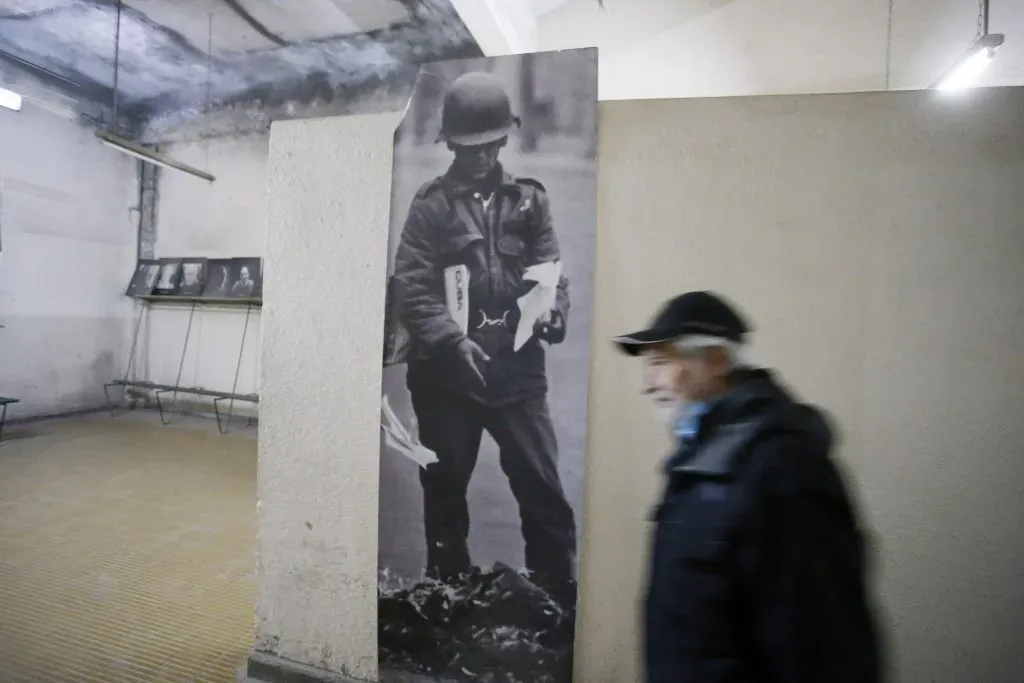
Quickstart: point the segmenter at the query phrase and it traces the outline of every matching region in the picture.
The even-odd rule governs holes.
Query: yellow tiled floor
[[[0,679],[3,683],[60,681],[118,683],[168,682],[223,683],[233,682],[253,639],[256,442],[251,428],[221,437],[209,420],[164,427],[150,415],[96,416],[8,428],[0,445]]]

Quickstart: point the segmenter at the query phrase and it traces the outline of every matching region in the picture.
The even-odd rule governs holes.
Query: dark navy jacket
[[[652,565],[646,607],[645,661],[648,683],[877,683],[882,680],[879,643],[865,585],[865,550],[851,501],[830,456],[831,432],[820,412],[794,402],[764,369],[737,372],[732,390],[705,415],[695,439],[681,446],[666,466],[667,483],[663,500],[656,510]]]

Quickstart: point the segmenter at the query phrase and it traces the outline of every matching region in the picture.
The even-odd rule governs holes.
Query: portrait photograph
[[[178,288],[176,294],[181,296],[199,297],[203,291],[207,267],[207,260],[200,258],[189,258],[182,261]]]
[[[378,569],[379,657],[382,681],[485,681],[512,683],[570,683],[572,676],[578,564],[582,525],[596,208],[597,52],[589,49],[491,58],[477,58],[424,65],[395,138],[383,359]]]
[[[202,293],[202,298],[221,299],[228,298],[233,281],[234,259],[208,259],[206,265],[206,278]]]
[[[176,295],[180,276],[180,272],[182,260],[179,258],[166,258],[160,259],[159,274],[154,289],[154,294],[167,295]]]
[[[151,295],[155,288],[160,271],[160,263],[155,260],[140,260],[137,265],[125,294],[134,297]]]
[[[262,287],[261,259],[253,257],[237,258],[232,260],[230,283],[227,296],[231,298],[261,298]]]

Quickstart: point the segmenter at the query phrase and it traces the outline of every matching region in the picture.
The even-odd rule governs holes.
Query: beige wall
[[[804,397],[831,408],[844,430],[841,456],[857,479],[880,548],[879,584],[892,632],[900,682],[1018,681],[1024,666],[1020,637],[1024,630],[1024,532],[1018,521],[1024,493],[1024,317],[1021,313],[1024,294],[1024,89],[970,93],[961,99],[941,100],[928,93],[618,103],[602,107],[595,339],[642,322],[657,299],[689,288],[715,288],[738,300],[757,324],[753,359],[779,368]],[[623,615],[632,611],[644,544],[643,504],[655,494],[654,468],[661,445],[646,404],[622,388],[637,386],[637,367],[595,343],[588,492],[588,534],[585,552],[587,588],[585,623],[601,624],[582,638],[584,658],[597,680],[631,680],[633,668]]]
[[[961,98],[938,100],[930,93],[606,103],[601,106],[598,249],[589,453],[577,680],[589,683],[637,681],[637,611],[648,528],[644,518],[658,488],[656,469],[668,443],[642,397],[636,364],[614,354],[605,339],[643,322],[659,299],[686,288],[717,288],[741,303],[758,326],[751,357],[780,369],[805,398],[829,407],[843,427],[842,457],[857,485],[876,536],[878,584],[900,682],[1015,682],[1024,668],[1024,582],[1024,529],[1019,521],[1024,491],[1024,421],[1019,420],[1024,391],[1024,134],[1020,126],[1024,89],[972,92]],[[259,648],[368,679],[375,674],[374,595],[380,327],[393,116],[276,124],[272,133],[268,273],[263,332],[263,409],[260,451],[261,502]],[[350,269],[327,266],[355,258]]]

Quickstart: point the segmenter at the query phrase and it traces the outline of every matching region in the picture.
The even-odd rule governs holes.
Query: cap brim
[[[631,356],[637,356],[646,348],[654,345],[668,343],[678,338],[679,334],[673,331],[654,329],[648,329],[616,337],[612,339],[621,351]]]

